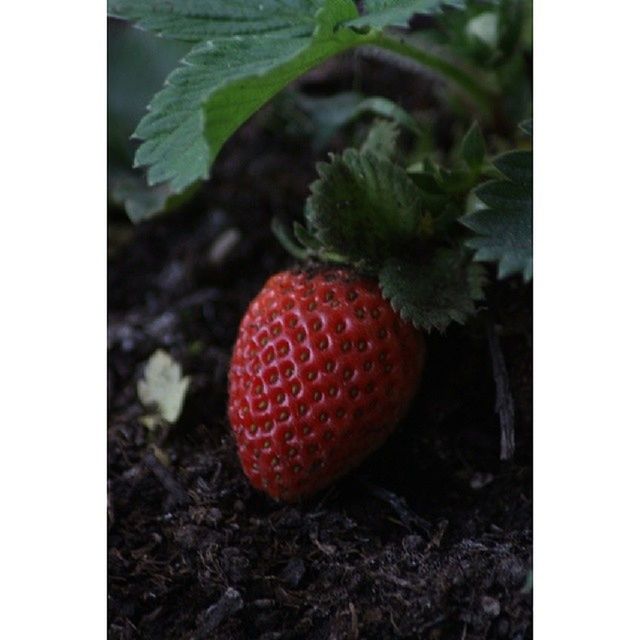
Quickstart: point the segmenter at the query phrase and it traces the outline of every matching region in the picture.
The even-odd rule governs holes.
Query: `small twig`
[[[359,636],[359,632],[358,617],[357,612],[353,603],[349,601],[349,608],[351,624],[351,631],[350,638],[353,640],[358,640]]]
[[[433,527],[425,520],[408,507],[405,499],[388,490],[373,484],[359,477],[360,483],[373,495],[389,505],[400,519],[403,524],[410,530],[416,528],[420,530],[427,535],[431,535],[433,531]]]
[[[493,373],[496,389],[496,396],[495,411],[499,415],[501,434],[500,459],[504,461],[512,459],[515,449],[515,431],[514,427],[515,417],[514,402],[510,387],[509,379],[504,357],[496,331],[494,323],[490,320],[487,324],[489,348],[491,355]]]
[[[144,465],[152,472],[175,501],[177,505],[182,505],[189,502],[189,496],[183,488],[177,481],[170,472],[158,459],[153,450],[144,455],[143,461]]]

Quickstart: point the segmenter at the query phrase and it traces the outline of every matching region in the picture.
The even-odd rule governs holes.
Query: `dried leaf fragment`
[[[168,423],[175,423],[181,414],[184,400],[190,381],[189,376],[183,376],[181,366],[167,353],[160,348],[148,359],[144,372],[144,377],[138,381],[137,392],[141,403],[155,412]]]

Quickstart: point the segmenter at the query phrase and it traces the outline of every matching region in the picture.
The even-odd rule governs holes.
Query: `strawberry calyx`
[[[425,174],[414,169],[411,173],[396,163],[390,155],[363,145],[363,149],[348,149],[341,154],[330,154],[330,162],[318,164],[319,177],[312,185],[304,210],[304,225],[296,221],[290,228],[277,218],[272,221],[272,230],[288,252],[311,270],[325,265],[349,268],[363,275],[377,279],[383,295],[404,320],[425,331],[444,331],[451,322],[463,323],[476,312],[476,303],[483,298],[483,288],[487,280],[483,267],[473,261],[470,253],[464,246],[464,229],[457,221],[460,214],[451,205],[451,199],[435,192],[439,188],[437,179],[423,180]]]

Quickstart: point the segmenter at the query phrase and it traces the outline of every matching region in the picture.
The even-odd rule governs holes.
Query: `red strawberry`
[[[234,432],[243,469],[252,484],[277,499],[294,500],[314,493],[348,471],[384,442],[407,409],[418,383],[424,356],[424,342],[421,334],[411,325],[403,321],[382,296],[376,283],[343,269],[330,269],[314,273],[286,271],[271,277],[251,304],[242,321],[232,357],[229,378],[229,419]]]

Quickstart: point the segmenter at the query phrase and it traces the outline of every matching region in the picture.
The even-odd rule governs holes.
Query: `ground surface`
[[[267,112],[244,128],[225,149],[211,182],[183,212],[132,229],[116,216],[110,215],[108,421],[109,479],[109,638],[114,639],[359,639],[412,638],[465,640],[531,637],[531,292],[517,283],[504,283],[491,291],[490,306],[506,361],[516,409],[516,457],[511,463],[499,463],[499,428],[495,408],[495,388],[486,331],[488,312],[482,312],[473,324],[428,339],[427,368],[413,410],[390,441],[371,459],[336,486],[307,503],[291,506],[279,505],[252,490],[242,475],[225,417],[227,363],[241,314],[268,275],[289,263],[267,228],[272,214],[298,215],[314,172],[314,157],[305,141],[282,135]],[[144,412],[136,397],[136,382],[146,359],[160,346],[172,353],[193,381],[178,425],[157,437],[154,449],[139,418]],[[231,226],[240,232],[240,243],[226,255],[217,240]],[[338,67],[333,84],[350,88],[353,78]],[[392,94],[380,73],[375,91]]]

